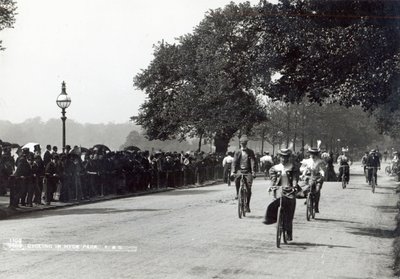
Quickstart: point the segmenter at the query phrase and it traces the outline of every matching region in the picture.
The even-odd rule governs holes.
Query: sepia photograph
[[[400,0],[154,0],[0,0],[0,279],[50,278],[117,279],[127,278],[172,279],[306,278],[357,279],[400,278]]]

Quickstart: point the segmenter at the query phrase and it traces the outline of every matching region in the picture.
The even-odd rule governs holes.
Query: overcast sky
[[[67,91],[72,100],[72,104],[67,110],[67,118],[83,123],[121,123],[129,121],[129,117],[138,113],[139,106],[143,103],[145,95],[133,87],[132,79],[140,70],[147,67],[152,58],[153,45],[162,40],[172,43],[176,37],[190,32],[203,18],[206,11],[225,6],[230,0],[155,0],[151,1],[135,0],[16,0],[18,8],[14,28],[1,31],[0,38],[7,50],[0,52],[0,119],[20,123],[29,118],[40,117],[45,121],[51,118],[59,118],[61,113],[55,102],[61,90],[61,82],[66,81]],[[259,0],[251,0],[251,4],[257,4]],[[244,1],[232,1],[238,3]]]

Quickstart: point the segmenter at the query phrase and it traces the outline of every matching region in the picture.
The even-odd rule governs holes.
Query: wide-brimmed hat
[[[308,153],[313,154],[319,154],[320,152],[321,151],[317,148],[309,148],[308,151]]]
[[[289,149],[280,149],[278,152],[279,155],[282,156],[290,156],[291,154],[291,150]]]

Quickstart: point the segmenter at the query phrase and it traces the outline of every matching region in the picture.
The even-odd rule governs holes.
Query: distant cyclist
[[[264,156],[260,158],[260,163],[264,172],[265,172],[266,176],[269,176],[269,169],[272,167],[273,163],[273,159],[270,155],[268,151],[266,151],[265,153],[264,151]]]
[[[368,176],[369,185],[371,185],[372,179],[372,175],[374,174],[376,183],[377,186],[377,171],[379,168],[380,170],[380,159],[375,149],[372,149],[369,155],[367,160]],[[374,171],[374,167],[376,169],[375,173]]]
[[[313,148],[308,150],[310,157],[309,159],[305,159],[301,162],[303,166],[299,167],[303,177],[309,177],[311,176],[313,180],[312,183],[315,183],[315,212],[319,214],[319,209],[320,193],[324,180],[325,173],[324,169],[325,165],[324,161],[320,159],[320,152],[317,148]]]
[[[253,178],[255,175],[255,156],[254,151],[247,147],[248,141],[247,136],[241,136],[240,141],[241,149],[235,152],[234,157],[232,164],[232,173],[235,174],[245,174],[246,184],[248,189],[247,193],[248,193],[246,209],[247,212],[250,212],[250,201],[252,193],[251,190]],[[238,175],[235,177],[236,193],[236,199],[237,199],[240,186],[241,177]]]
[[[364,170],[364,174],[367,174],[367,162],[369,154],[369,153],[367,150],[361,160],[361,164]],[[367,181],[368,183],[368,178]]]
[[[350,177],[350,165],[352,165],[352,160],[350,156],[348,156],[348,148],[342,148],[342,154],[338,156],[337,162],[339,166],[339,172],[338,181],[341,181],[342,179],[343,174],[345,175],[345,179],[348,184]]]
[[[222,165],[224,169],[224,173],[223,178],[225,183],[228,183],[228,181],[230,178],[231,171],[232,167],[233,157],[233,152],[228,152],[226,157],[224,157],[222,164]]]

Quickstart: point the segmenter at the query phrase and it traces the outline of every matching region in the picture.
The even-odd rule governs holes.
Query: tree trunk
[[[261,137],[261,154],[264,154],[264,144],[265,136],[265,132],[263,129]]]
[[[214,138],[214,144],[216,149],[215,152],[219,154],[226,154],[227,151],[229,146],[230,138],[227,138],[222,136],[216,135]]]
[[[198,152],[202,151],[201,150],[202,140],[202,136],[204,135],[200,134],[199,142],[198,147]]]

